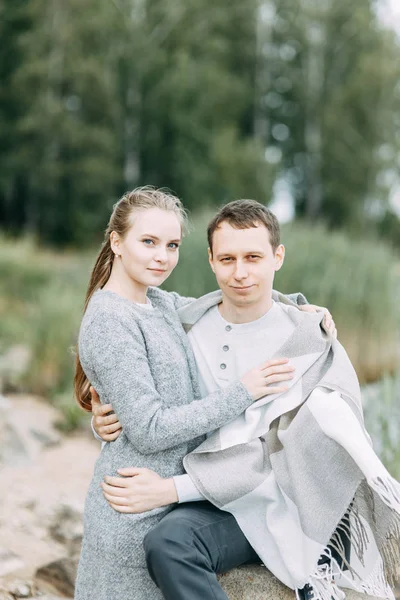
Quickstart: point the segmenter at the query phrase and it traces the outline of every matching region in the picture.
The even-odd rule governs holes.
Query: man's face
[[[213,235],[212,254],[209,248],[209,261],[220,288],[226,297],[235,305],[239,307],[256,305],[271,296],[275,272],[280,269],[283,263],[285,250],[282,244],[274,251],[270,243],[269,232],[261,222],[259,226],[246,229],[235,229],[228,222],[223,222]]]

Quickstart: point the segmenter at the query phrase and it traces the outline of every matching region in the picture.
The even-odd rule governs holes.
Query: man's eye
[[[230,257],[227,257],[222,259],[221,258],[222,262],[228,262],[232,260]]]
[[[261,257],[257,255],[250,255],[249,258],[253,260],[254,259],[258,259]]]
[[[144,239],[143,242],[144,244],[149,245],[154,244],[154,241],[150,239]]]

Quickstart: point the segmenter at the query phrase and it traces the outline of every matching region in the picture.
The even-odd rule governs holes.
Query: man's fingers
[[[119,423],[117,415],[114,413],[111,414],[106,416],[101,417],[102,423],[103,426],[111,425],[117,423]]]
[[[127,479],[120,477],[104,476],[104,480],[107,484],[118,487],[127,487],[129,486],[129,482]]]
[[[103,417],[113,412],[111,404],[104,404],[96,403],[93,405],[92,403],[92,411],[95,415],[96,416],[101,416]]]
[[[98,420],[97,418],[96,420],[97,430],[101,436],[115,433],[117,430],[121,429],[121,425],[118,421],[110,425],[103,425],[97,422]],[[103,421],[100,422],[103,423]]]
[[[115,433],[109,434],[103,437],[104,440],[108,442],[113,441],[115,441],[119,436],[122,430],[120,427]],[[102,437],[101,435],[100,437]]]
[[[90,385],[90,389],[92,408],[94,404],[100,404],[100,398],[97,392],[92,385],[91,387]]]
[[[308,312],[313,313],[317,312],[318,307],[317,307],[314,305],[302,305],[298,307],[298,308],[304,312]]]

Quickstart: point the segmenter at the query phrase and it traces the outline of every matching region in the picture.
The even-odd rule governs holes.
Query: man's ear
[[[208,255],[209,263],[213,272],[214,274],[215,272],[215,271],[213,263],[213,257],[212,252],[210,248],[208,248]]]
[[[285,256],[285,248],[283,244],[280,244],[277,248],[275,252],[275,271],[279,271],[281,268],[283,264]]]

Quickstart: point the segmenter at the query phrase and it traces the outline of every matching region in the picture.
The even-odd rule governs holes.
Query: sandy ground
[[[0,576],[2,566],[1,554],[14,553],[20,560],[20,568],[13,572],[12,577],[16,575],[29,579],[37,568],[64,555],[66,550],[48,536],[48,527],[56,510],[65,503],[82,510],[86,493],[91,477],[94,463],[99,453],[99,444],[88,434],[75,435],[71,437],[61,436],[53,427],[53,423],[58,417],[58,412],[44,402],[32,397],[13,397],[10,403],[12,409],[6,411],[6,419],[1,426],[4,441],[4,427],[14,427],[23,442],[25,451],[9,456],[7,465],[0,467]],[[33,434],[32,430],[47,438],[48,448]],[[3,573],[0,577],[0,584],[9,579],[11,575]],[[4,415],[4,406],[1,411]]]

